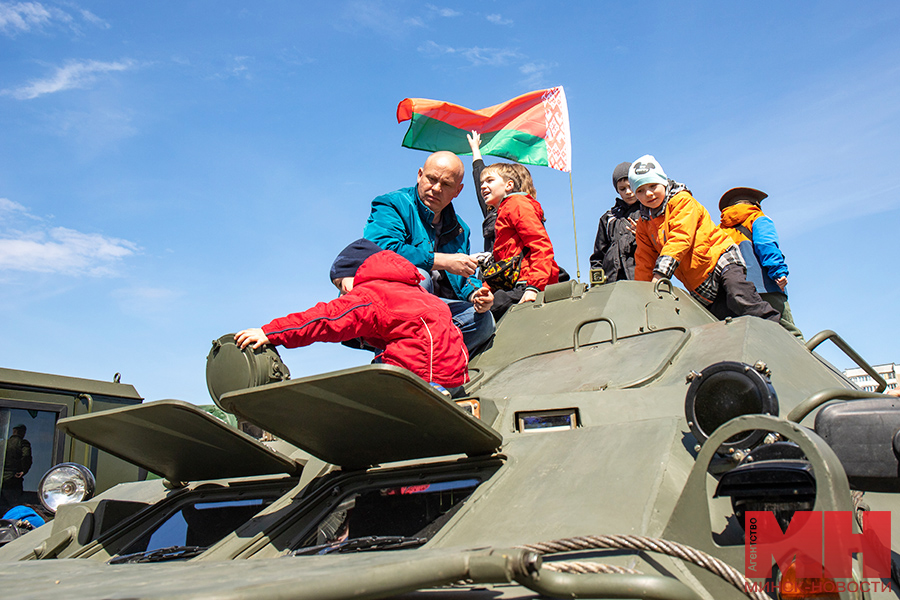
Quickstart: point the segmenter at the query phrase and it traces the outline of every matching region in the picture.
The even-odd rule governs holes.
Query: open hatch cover
[[[98,448],[172,481],[192,481],[285,473],[294,474],[299,471],[299,465],[287,457],[271,450],[253,438],[233,428],[193,405],[178,400],[162,400],[154,402],[62,419],[56,424],[59,429],[74,438]]]
[[[471,456],[489,454],[502,445],[502,435],[465,412],[411,372],[391,365],[376,364],[228,393],[219,398],[223,408],[329,463],[352,469],[396,461],[463,453]]]

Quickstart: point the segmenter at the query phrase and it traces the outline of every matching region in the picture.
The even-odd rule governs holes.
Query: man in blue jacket
[[[470,255],[469,228],[463,220],[457,216],[451,202],[463,189],[464,168],[460,159],[451,152],[440,151],[430,155],[418,172],[416,185],[374,198],[363,236],[384,249],[393,251],[407,259],[420,269],[426,278],[422,285],[431,292],[442,298],[449,306],[455,323],[462,331],[465,343],[471,354],[484,344],[494,332],[494,322],[489,310],[493,302],[493,295],[474,275],[478,267],[477,262]]]

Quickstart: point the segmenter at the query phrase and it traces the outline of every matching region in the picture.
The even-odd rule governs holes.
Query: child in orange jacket
[[[635,279],[646,281],[655,281],[675,275],[687,287],[691,294],[720,319],[732,316],[752,315],[779,323],[781,315],[760,297],[752,283],[746,280],[746,265],[734,241],[714,224],[708,212],[690,193],[684,185],[669,179],[656,159],[650,155],[643,155],[629,167],[629,184],[641,203],[640,220],[636,228]]]
[[[533,195],[534,189],[530,174],[525,166],[509,163],[494,163],[484,168],[481,174],[481,193],[486,205],[496,208],[495,240],[493,246],[493,260],[500,261],[522,255],[519,279],[514,289],[510,291],[500,290],[494,291],[494,303],[490,311],[498,318],[514,304],[535,301],[538,291],[543,291],[546,286],[559,281],[559,268],[554,259],[553,247],[545,228],[543,209]]]

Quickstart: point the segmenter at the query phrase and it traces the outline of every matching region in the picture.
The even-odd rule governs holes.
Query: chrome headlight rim
[[[45,509],[55,514],[59,507],[63,505],[86,501],[92,498],[96,489],[96,481],[92,472],[86,467],[77,462],[59,463],[47,471],[41,479],[38,488],[38,495],[41,503]]]

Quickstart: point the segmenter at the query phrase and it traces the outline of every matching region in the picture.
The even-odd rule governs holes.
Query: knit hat
[[[746,187],[737,187],[729,190],[724,193],[719,202],[719,207],[720,211],[737,203],[742,200],[748,200],[758,205],[761,201],[767,197],[767,194],[757,189]]]
[[[366,259],[375,254],[382,251],[382,248],[367,239],[362,238],[353,242],[340,252],[333,263],[330,270],[330,279],[333,280],[345,277],[353,277],[358,269]]]
[[[629,162],[623,162],[618,165],[615,168],[612,175],[613,185],[618,194],[617,184],[619,180],[628,178],[628,173],[631,163]]]
[[[653,156],[648,154],[641,157],[634,162],[629,168],[628,175],[630,186],[634,193],[643,185],[650,184],[661,184],[665,185],[669,182],[667,176],[658,162]]]

